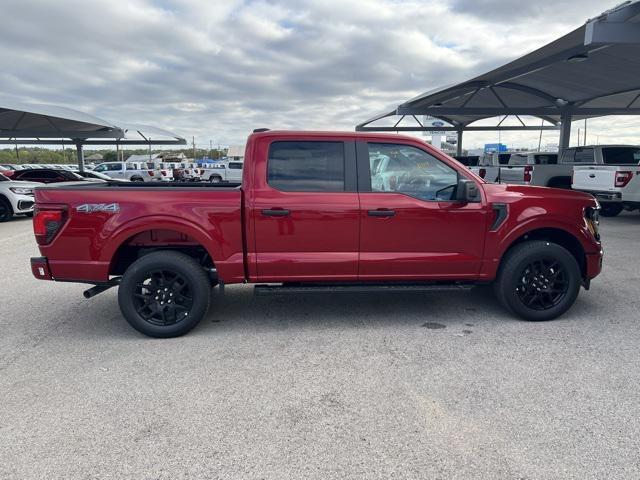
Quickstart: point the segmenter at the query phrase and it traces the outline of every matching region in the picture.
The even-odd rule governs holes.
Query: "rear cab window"
[[[345,142],[315,141],[276,141],[270,145],[267,169],[267,181],[269,186],[278,190],[286,192],[345,192]],[[230,163],[228,168],[232,168]]]
[[[638,165],[640,162],[640,147],[604,147],[602,150],[604,164],[617,165]]]
[[[558,163],[558,155],[556,154],[538,154],[534,156],[534,160],[536,165],[554,165]]]

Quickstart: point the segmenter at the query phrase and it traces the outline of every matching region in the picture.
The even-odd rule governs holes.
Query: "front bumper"
[[[596,277],[601,273],[602,269],[604,253],[602,249],[597,253],[586,254],[586,277],[588,281]]]
[[[28,213],[33,212],[35,203],[34,197],[27,195],[21,195],[15,194],[12,199],[12,205],[14,212],[18,214],[23,213]]]

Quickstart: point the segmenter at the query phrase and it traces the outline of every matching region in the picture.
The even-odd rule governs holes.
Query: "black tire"
[[[14,213],[11,205],[8,200],[4,198],[0,198],[0,223],[8,221],[12,218]]]
[[[209,178],[209,182],[212,183],[222,183],[222,178],[219,176],[213,175]]]
[[[564,314],[574,303],[578,296],[581,284],[581,274],[579,266],[574,256],[562,246],[546,241],[528,241],[512,248],[503,258],[494,287],[497,298],[507,310],[528,321],[543,321],[552,320]]]
[[[130,325],[140,332],[150,337],[163,338],[177,337],[185,334],[194,328],[206,314],[209,308],[211,292],[211,283],[206,272],[193,258],[181,253],[169,251],[160,251],[145,255],[133,263],[125,272],[119,287],[118,299],[121,312]]]
[[[144,179],[140,177],[132,177],[131,180],[131,182],[144,182]]]
[[[615,203],[601,203],[601,209],[600,214],[604,217],[614,217],[620,214],[624,209],[623,205]]]

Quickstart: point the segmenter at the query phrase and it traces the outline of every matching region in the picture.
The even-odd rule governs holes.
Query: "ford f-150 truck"
[[[84,293],[87,298],[116,285],[121,313],[136,330],[157,338],[181,335],[193,328],[208,311],[212,287],[251,282],[259,294],[354,291],[432,291],[469,289],[475,285],[493,283],[499,301],[513,313],[527,320],[550,320],[566,312],[576,300],[581,286],[587,287],[601,271],[602,249],[598,229],[598,201],[586,193],[536,187],[489,184],[437,149],[416,138],[382,134],[258,131],[248,138],[241,186],[232,184],[96,183],[41,187],[36,190],[35,236],[42,256],[31,260],[32,273],[39,279],[94,284]]]
[[[602,207],[601,211],[602,215],[611,217],[616,216],[625,209],[630,210],[640,209],[640,147],[626,146],[619,146],[613,147],[605,146],[599,148],[600,154],[604,160],[603,164],[593,166],[575,165],[574,170],[572,188],[579,191],[584,191],[593,195],[601,202]]]

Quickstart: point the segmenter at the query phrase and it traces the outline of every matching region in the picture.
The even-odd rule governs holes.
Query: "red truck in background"
[[[598,202],[589,194],[539,187],[488,184],[454,160],[417,138],[380,134],[271,131],[256,131],[248,138],[242,184],[82,183],[37,188],[34,232],[42,256],[31,260],[32,271],[37,279],[95,284],[84,294],[88,298],[116,285],[122,315],[137,330],[152,337],[174,337],[190,331],[207,313],[212,286],[256,282],[256,293],[467,289],[479,284],[493,283],[499,301],[513,313],[527,320],[550,320],[566,312],[576,300],[581,286],[588,288],[591,280],[600,273],[603,253],[598,230]]]

